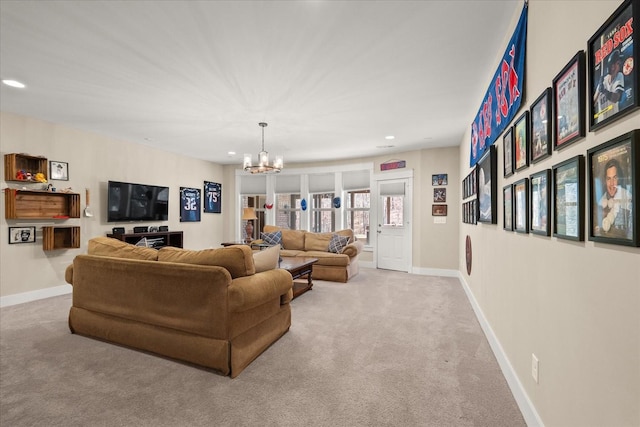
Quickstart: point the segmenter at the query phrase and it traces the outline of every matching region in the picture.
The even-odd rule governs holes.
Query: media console
[[[153,243],[149,246],[157,249],[164,246],[171,246],[181,248],[183,248],[183,231],[167,231],[163,232],[132,233],[107,234],[107,237],[118,239],[127,243],[136,245],[141,239],[146,238],[148,242]]]

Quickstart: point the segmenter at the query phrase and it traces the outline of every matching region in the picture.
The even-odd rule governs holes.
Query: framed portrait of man
[[[589,240],[600,242],[631,246],[640,246],[637,202],[638,192],[637,187],[640,182],[640,171],[638,167],[640,160],[640,130],[634,130],[588,150],[588,168],[590,177],[589,186]]]

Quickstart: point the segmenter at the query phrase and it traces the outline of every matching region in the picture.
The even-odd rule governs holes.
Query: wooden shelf
[[[76,193],[62,193],[42,191],[27,190],[5,189],[5,215],[6,219],[57,219],[80,218],[80,195]]]
[[[14,153],[12,154],[5,154],[4,158],[5,174],[5,181],[30,182],[36,182],[34,181],[19,180],[16,178],[18,171],[23,170],[30,173],[33,177],[38,173],[44,174],[45,178],[48,179],[48,171],[47,158]]]
[[[157,242],[152,246],[155,248],[159,248],[165,246],[171,246],[181,248],[183,248],[183,231],[168,231],[164,232],[129,233],[121,234],[107,234],[107,237],[118,239],[127,243],[136,245],[143,237],[153,242]]]
[[[43,241],[43,250],[47,251],[50,250],[76,248],[80,248],[80,226],[60,227],[45,226],[42,227]]]

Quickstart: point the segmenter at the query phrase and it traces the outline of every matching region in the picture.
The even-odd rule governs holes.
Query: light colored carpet
[[[381,270],[365,269],[347,284],[316,281],[313,290],[292,301],[292,329],[233,380],[197,367],[69,333],[67,321],[72,296],[67,295],[1,309],[0,328],[0,425],[5,426],[414,426],[525,426],[524,421],[457,278],[421,276]]]

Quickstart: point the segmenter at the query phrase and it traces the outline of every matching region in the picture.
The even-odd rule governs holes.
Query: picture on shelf
[[[9,227],[9,244],[24,243],[34,243],[36,240],[36,226],[28,226],[26,227]]]

